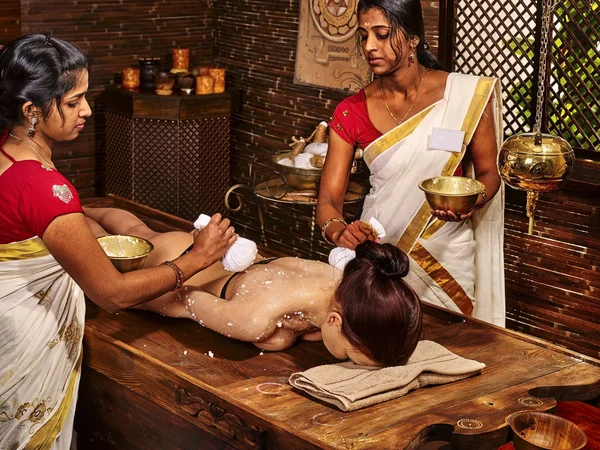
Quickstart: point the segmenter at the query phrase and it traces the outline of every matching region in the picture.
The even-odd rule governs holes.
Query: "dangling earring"
[[[414,50],[411,46],[411,52],[408,57],[409,64],[414,64],[415,62],[415,55]]]
[[[35,125],[38,122],[37,117],[34,116],[30,119],[31,125],[28,130],[27,136],[30,138],[32,138],[36,132]]]

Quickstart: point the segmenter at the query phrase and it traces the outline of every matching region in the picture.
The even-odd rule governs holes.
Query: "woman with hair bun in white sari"
[[[496,157],[502,141],[501,89],[499,79],[444,72],[424,41],[423,17],[419,0],[360,0],[358,4],[359,21],[358,36],[359,44],[376,78],[373,82],[338,105],[330,123],[329,147],[321,181],[317,211],[317,219],[325,239],[337,246],[353,249],[359,242],[377,239],[365,223],[372,216],[387,230],[384,242],[392,243],[409,255],[411,270],[406,280],[422,300],[504,327],[505,318],[503,248],[503,187],[496,168]],[[469,176],[478,180],[486,186],[472,210],[458,216],[451,210],[431,210],[418,186],[422,180],[441,175]],[[364,148],[364,162],[369,166],[371,190],[366,197],[360,220],[347,224],[343,217],[343,197],[347,184],[354,152],[356,146]]]

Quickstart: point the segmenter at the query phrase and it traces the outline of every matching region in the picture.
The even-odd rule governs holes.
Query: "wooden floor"
[[[481,375],[447,385],[423,388],[391,401],[347,414],[292,388],[287,382],[289,375],[318,365],[336,363],[321,342],[302,342],[283,352],[262,352],[252,345],[230,339],[206,329],[191,320],[172,319],[141,311],[127,311],[111,315],[89,304],[84,342],[84,367],[76,423],[81,449],[188,449],[239,448],[302,449],[306,448],[353,449],[422,448],[429,441],[445,441],[460,449],[496,449],[511,439],[506,422],[508,415],[521,410],[554,411],[558,401],[596,401],[600,395],[600,362],[539,340],[432,307],[425,306],[423,338],[435,341],[458,354],[487,364]],[[165,228],[192,226],[142,208],[137,213]],[[137,206],[120,204],[132,211]]]

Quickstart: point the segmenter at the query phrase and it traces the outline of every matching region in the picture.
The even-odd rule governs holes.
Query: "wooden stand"
[[[230,183],[230,116],[235,95],[230,92],[203,96],[176,94],[169,96],[160,96],[156,94],[122,89],[116,86],[108,86],[106,92],[107,192],[194,221],[200,213],[212,214],[224,211],[224,195]]]

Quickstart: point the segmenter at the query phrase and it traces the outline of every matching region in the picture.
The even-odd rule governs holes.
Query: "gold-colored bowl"
[[[426,199],[432,209],[446,210],[450,210],[457,214],[464,214],[470,211],[476,203],[479,194],[485,190],[485,186],[480,182],[470,178],[454,176],[439,176],[422,181],[418,187],[425,192]]]
[[[563,418],[552,414],[533,411],[523,411],[512,414],[508,419],[508,423],[513,433],[513,444],[516,450],[540,450],[544,449],[569,450],[578,450],[583,448],[587,444],[587,439],[583,430],[569,420]]]
[[[294,190],[317,190],[319,186],[317,186],[322,174],[322,168],[302,168],[290,166],[281,163],[282,160],[290,158],[292,151],[283,151],[272,156],[272,159],[278,169],[280,175],[287,183],[288,187]],[[356,173],[357,167],[354,163],[351,170],[351,173]]]
[[[153,244],[146,239],[134,236],[120,235],[109,235],[97,238],[97,240],[115,267],[122,273],[140,269],[143,265],[147,257],[154,249]]]

